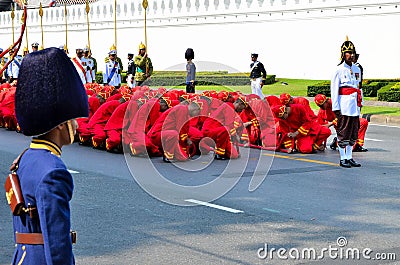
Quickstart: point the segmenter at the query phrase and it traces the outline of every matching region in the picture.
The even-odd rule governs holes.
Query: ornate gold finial
[[[11,18],[14,19],[15,18],[14,5],[11,5]]]
[[[148,5],[148,1],[147,0],[143,0],[142,5],[144,9],[147,9]]]
[[[42,4],[40,1],[39,12],[39,16],[41,16],[42,18],[43,14],[43,9]]]
[[[90,11],[89,0],[86,0],[86,8],[85,9],[87,15]]]
[[[115,50],[117,50],[117,48],[114,43],[110,48],[110,51]]]
[[[349,38],[346,34],[346,41],[349,41]]]

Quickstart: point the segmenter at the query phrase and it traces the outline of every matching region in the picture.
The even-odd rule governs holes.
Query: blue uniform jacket
[[[70,233],[70,210],[69,201],[71,200],[73,191],[73,179],[60,157],[61,153],[61,149],[53,143],[46,141],[37,139],[33,139],[29,149],[25,152],[20,161],[17,173],[19,177],[22,193],[27,207],[29,202],[32,206],[36,206],[38,210],[38,217],[30,218],[29,213],[22,216],[13,216],[13,222],[14,232],[25,233],[43,233],[44,245],[35,245],[17,244],[13,259],[12,264],[43,265],[41,264],[51,265],[62,264],[64,265],[75,264],[72,248]]]

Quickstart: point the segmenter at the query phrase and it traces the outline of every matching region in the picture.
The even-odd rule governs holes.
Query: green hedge
[[[208,85],[229,86],[241,86],[250,84],[249,77],[243,75],[233,74],[227,74],[225,75],[196,75],[196,79],[199,85]],[[185,75],[180,76],[174,75],[170,76],[166,75],[159,75],[155,74],[151,77],[150,86],[178,86],[185,85]],[[275,75],[268,75],[266,80],[266,84],[271,84],[275,83]]]
[[[330,81],[323,81],[325,82],[318,83],[314,85],[310,86],[307,87],[307,96],[309,97],[313,97],[317,95],[318,94],[323,94],[328,97],[330,97]]]
[[[196,80],[198,81],[198,85],[206,85],[229,86],[238,86],[249,85],[250,81],[247,73],[229,73],[225,71],[221,71],[217,72],[200,72],[196,73]],[[168,87],[185,85],[186,72],[182,71],[155,71],[151,77],[151,80],[148,85],[157,87],[162,86]],[[275,83],[275,75],[268,75],[266,79],[266,84],[271,84]],[[96,72],[96,82],[101,84],[103,81],[102,72]],[[121,75],[122,80],[123,84],[126,80],[126,73],[124,70]]]
[[[367,97],[376,97],[379,89],[380,89],[388,84],[392,80],[364,80],[362,85],[363,95]],[[318,94],[323,94],[327,96],[330,96],[330,81],[325,81],[320,83],[319,83],[312,86],[308,86],[307,90],[307,94],[310,98]]]
[[[377,97],[377,93],[379,89],[385,86],[390,82],[387,81],[376,81],[372,82],[368,82],[364,83],[364,81],[362,86],[363,94],[363,95],[367,97]]]
[[[381,101],[396,102],[400,102],[400,82],[396,82],[398,83],[390,83],[386,86],[382,87],[378,92],[378,100]]]

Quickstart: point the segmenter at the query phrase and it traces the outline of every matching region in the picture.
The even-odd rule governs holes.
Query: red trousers
[[[154,145],[152,141],[149,136],[143,133],[139,134],[129,135],[129,140],[130,142],[128,143],[132,154],[137,155],[146,154],[147,151],[148,155],[153,157],[157,156],[161,156],[158,146]]]
[[[188,159],[188,155],[186,152],[186,148],[187,148],[186,144],[180,141],[179,138],[179,133],[175,130],[165,130],[161,131],[161,145],[163,149],[164,155],[167,158],[171,160],[174,159],[178,161],[184,161]]]
[[[363,146],[364,144],[364,142],[366,131],[368,127],[368,121],[366,119],[362,118],[360,118],[360,127],[358,131],[358,138],[356,142],[357,145]]]
[[[104,130],[105,124],[95,124],[92,129],[92,134],[93,132],[92,139],[92,143],[94,147],[100,147],[105,141],[107,136],[105,131]]]
[[[261,133],[260,137],[262,142],[262,146],[268,149],[275,150],[277,145],[277,135],[275,129],[276,128],[265,128],[265,129],[261,131]]]
[[[88,123],[89,119],[87,118],[81,118],[77,119],[78,124],[77,133],[79,137],[79,141],[82,143],[83,143],[89,140],[91,135],[90,129],[89,131],[88,128]]]
[[[122,130],[118,129],[119,130],[110,130],[106,131],[107,138],[106,141],[106,149],[108,150],[112,150],[116,148],[122,150],[121,137],[122,139]]]
[[[317,135],[313,135],[314,137],[313,136],[314,145],[313,143],[314,150],[316,150],[322,145],[326,145],[326,141],[327,139],[331,134],[331,130],[328,128],[324,126],[321,126],[319,131]]]
[[[203,132],[204,136],[209,137],[214,140],[215,144],[215,153],[223,157],[235,159],[236,158],[238,158],[239,154],[236,148],[234,148],[232,143],[230,139],[230,135],[225,127],[219,127],[212,129],[208,129],[204,131]]]
[[[9,115],[5,114],[7,115],[3,115],[4,124],[2,125],[6,128],[10,130],[16,130],[17,128],[17,120],[15,116],[16,115]]]
[[[326,144],[327,137],[328,138],[331,134],[331,132],[329,128],[321,126],[318,133],[314,134],[310,134],[305,136],[297,137],[294,140],[286,135],[283,135],[283,137],[282,142],[285,148],[296,148],[299,152],[304,153],[311,153],[314,151],[312,150],[317,150],[322,144]]]

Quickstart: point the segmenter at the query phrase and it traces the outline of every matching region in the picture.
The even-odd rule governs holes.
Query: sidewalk
[[[387,125],[400,126],[400,116],[380,115],[363,114],[363,118],[365,118],[370,122],[376,124],[382,124]],[[387,102],[370,100],[366,100],[365,102],[364,100],[364,105],[367,106],[387,107],[400,108],[400,103],[398,102]]]

